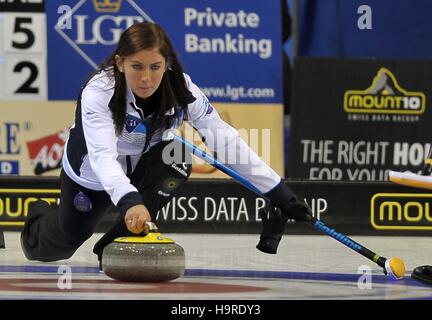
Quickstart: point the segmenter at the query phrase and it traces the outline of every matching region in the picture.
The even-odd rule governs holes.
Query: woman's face
[[[160,53],[158,49],[145,49],[123,58],[118,55],[115,57],[117,66],[120,72],[124,73],[127,84],[130,87],[134,94],[142,98],[148,98],[157,90],[161,82],[163,75],[167,68],[167,63],[164,57]]]

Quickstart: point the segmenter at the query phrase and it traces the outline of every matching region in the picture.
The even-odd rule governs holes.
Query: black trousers
[[[109,195],[104,191],[98,191],[90,190],[79,185],[73,181],[62,171],[60,176],[61,184],[61,191],[60,204],[58,208],[51,207],[47,202],[40,200],[33,203],[30,207],[21,236],[21,245],[24,253],[29,260],[54,261],[70,258],[81,245],[94,234],[96,228],[105,213],[112,205]],[[143,198],[144,204],[149,211],[154,222],[157,212],[170,201],[178,189],[188,178],[191,172],[191,155],[185,152],[184,147],[173,141],[168,147],[171,152],[171,156],[175,154],[178,158],[171,157],[173,161],[167,163],[162,158],[164,148],[171,142],[161,142],[141,157],[135,169],[129,176],[132,184],[137,187]],[[121,213],[113,225],[96,244],[93,250],[101,260],[103,248],[118,237],[132,235],[128,230],[124,222],[124,217]],[[82,192],[91,200],[91,211],[83,212],[75,208],[74,199],[78,192]]]

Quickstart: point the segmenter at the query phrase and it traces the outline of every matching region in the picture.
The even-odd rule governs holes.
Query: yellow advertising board
[[[218,111],[222,119],[238,130],[240,135],[263,160],[268,164],[280,175],[284,176],[284,165],[283,106],[279,104],[244,104],[222,103],[214,103],[213,105]],[[199,178],[219,178],[226,177],[226,175],[195,157],[192,172],[192,177]],[[199,140],[199,136],[195,134],[193,141],[186,134],[186,139],[193,143],[198,147],[208,151],[203,143]]]
[[[0,175],[13,175],[30,176],[34,175],[55,176],[59,175],[64,145],[68,135],[68,131],[74,120],[75,101],[51,101],[47,102],[33,101],[0,101]],[[283,110],[282,105],[250,104],[236,104],[220,103],[214,105],[224,120],[237,129],[244,140],[249,143],[254,151],[259,155],[282,176],[284,171],[283,160]],[[218,178],[226,176],[196,158],[194,165],[192,177],[199,178]],[[204,144],[196,137],[193,142],[199,147],[205,148]]]
[[[71,101],[53,101],[49,102],[35,101],[0,101],[0,108],[1,112],[0,123],[0,175],[20,175],[24,176],[39,175],[58,175],[64,147],[64,143],[68,135],[68,129],[73,123],[75,107],[75,102]]]

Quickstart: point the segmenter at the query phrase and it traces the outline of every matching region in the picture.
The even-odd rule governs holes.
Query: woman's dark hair
[[[160,53],[166,60],[168,65],[168,69],[164,74],[159,87],[154,94],[155,99],[151,100],[156,104],[155,109],[155,117],[150,134],[159,128],[163,129],[171,127],[182,111],[185,117],[187,105],[191,102],[191,94],[187,87],[183,73],[183,69],[173,46],[165,31],[157,24],[149,22],[141,22],[133,25],[123,32],[118,43],[116,50],[107,60],[103,62],[100,68],[97,72],[110,69],[115,82],[115,87],[113,96],[111,102],[111,106],[115,127],[117,134],[122,132],[126,119],[126,92],[127,86],[124,74],[119,71],[116,64],[115,56],[118,55],[122,58],[136,53],[142,50],[153,49],[158,49]],[[174,107],[175,113],[171,116],[166,116],[165,112]]]

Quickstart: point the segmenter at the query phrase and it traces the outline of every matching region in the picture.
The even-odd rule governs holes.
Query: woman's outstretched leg
[[[74,182],[62,171],[61,178],[61,193],[60,206],[56,208],[51,207],[47,202],[40,200],[33,203],[30,207],[21,236],[21,245],[24,253],[28,260],[51,261],[55,261],[70,258],[75,252],[93,233],[101,217],[111,204],[109,197],[105,191],[93,191],[81,187]],[[78,193],[81,201],[76,202]],[[82,201],[87,201],[84,206]]]

